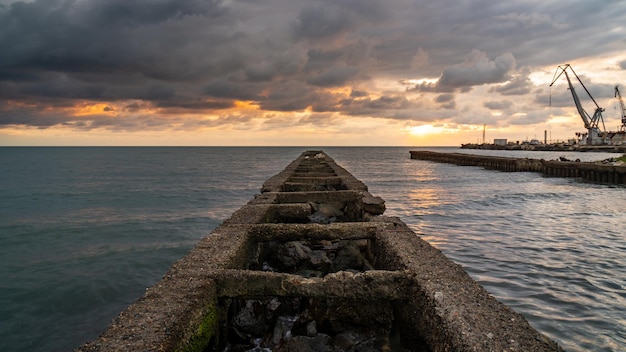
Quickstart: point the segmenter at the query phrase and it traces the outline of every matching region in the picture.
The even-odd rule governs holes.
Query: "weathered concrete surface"
[[[405,225],[398,220],[396,228],[383,230],[377,235],[379,249],[383,254],[379,256],[388,262],[383,266],[408,271],[414,275],[416,285],[414,294],[406,306],[411,309],[403,312],[403,321],[410,321],[414,324],[412,328],[421,332],[434,351],[558,351],[559,347],[531,327],[524,318],[496,300],[464,272],[461,267],[448,259],[439,251],[418,237]]]
[[[606,165],[597,163],[562,161],[548,161],[541,159],[514,158],[474,155],[459,153],[440,153],[428,151],[411,151],[410,154],[412,159],[424,160],[454,164],[464,166],[479,166],[489,169],[510,172],[524,172],[528,171],[539,172],[547,176],[558,177],[576,177],[593,183],[626,184],[626,166]]]
[[[304,152],[282,172],[268,180],[263,186],[263,193],[238,210],[208,236],[202,239],[190,253],[175,263],[162,280],[146,291],[145,295],[120,314],[100,337],[80,347],[76,351],[203,351],[242,350],[265,346],[276,351],[332,351],[360,349],[366,351],[562,351],[558,345],[532,328],[523,317],[496,300],[454,263],[411,231],[401,220],[382,216],[385,201],[368,193],[367,187],[321,152]],[[303,191],[297,186],[291,196],[284,184],[304,184],[327,187],[329,178],[339,177],[341,182],[332,181],[334,190]],[[277,272],[271,265],[275,255],[287,255],[284,260],[293,262],[289,272]],[[302,174],[321,175],[318,184]],[[321,216],[327,216],[324,222],[315,223]]]
[[[289,274],[244,270],[225,270],[217,272],[213,275],[217,284],[217,293],[219,297],[295,296],[319,298],[348,298],[358,300],[403,300],[410,294],[413,283],[411,273],[399,271],[383,271],[375,270],[358,273],[343,271],[327,275],[323,278],[306,278]]]

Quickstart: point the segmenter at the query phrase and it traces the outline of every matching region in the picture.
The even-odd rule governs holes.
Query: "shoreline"
[[[461,149],[499,150],[509,150],[514,151],[518,150],[529,151],[560,151],[583,152],[603,152],[622,153],[626,153],[626,145],[608,145],[594,146],[578,145],[556,144],[538,144],[534,145],[528,144],[509,144],[505,145],[487,144],[480,144],[468,143],[466,144],[461,144]]]
[[[427,151],[410,151],[410,155],[411,159],[423,160],[444,163],[449,163],[464,166],[479,166],[491,170],[497,170],[507,172],[538,172],[544,175],[552,177],[579,178],[588,182],[607,184],[626,184],[626,167],[620,165],[616,165],[592,162],[571,161],[566,159],[556,160],[551,160],[502,157],[455,153],[442,153]]]

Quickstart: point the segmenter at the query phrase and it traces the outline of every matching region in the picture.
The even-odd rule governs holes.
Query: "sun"
[[[427,125],[412,126],[407,128],[410,134],[416,136],[424,136],[441,132],[441,129],[429,124],[425,124]]]

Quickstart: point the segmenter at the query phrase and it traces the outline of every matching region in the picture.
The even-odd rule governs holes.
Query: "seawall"
[[[415,159],[455,164],[463,166],[480,166],[486,169],[503,171],[508,172],[538,172],[544,175],[554,177],[567,177],[580,178],[586,181],[595,183],[618,184],[626,184],[626,166],[619,166],[585,162],[559,161],[553,160],[549,161],[541,159],[515,158],[475,155],[459,153],[441,153],[429,151],[410,151],[411,159]]]
[[[261,349],[276,351],[562,351],[558,345],[531,327],[523,317],[498,301],[468,275],[464,270],[418,236],[397,218],[383,216],[385,205],[383,200],[370,194],[366,186],[321,151],[306,151],[278,174],[266,181],[257,195],[196,245],[189,254],[177,261],[159,282],[146,290],[144,295],[120,314],[98,338],[80,347],[75,351],[239,351]]]

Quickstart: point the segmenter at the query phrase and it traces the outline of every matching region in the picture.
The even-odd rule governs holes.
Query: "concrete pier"
[[[459,153],[440,153],[429,151],[410,151],[411,159],[415,159],[455,164],[463,166],[480,166],[486,169],[503,171],[508,172],[538,172],[544,175],[554,177],[565,177],[580,178],[583,180],[594,183],[619,184],[626,184],[626,166],[619,166],[585,162],[559,161],[548,161],[540,159],[514,158],[475,155]]]
[[[563,351],[558,345],[531,327],[523,317],[492,297],[460,267],[414,233],[400,219],[382,216],[386,206],[383,200],[370,194],[366,186],[321,151],[310,151],[304,153],[262,186],[262,193],[234,213],[209,235],[201,240],[190,253],[175,263],[160,282],[147,289],[143,297],[123,311],[98,338],[80,347],[76,351],[241,351],[257,349],[278,351]]]

